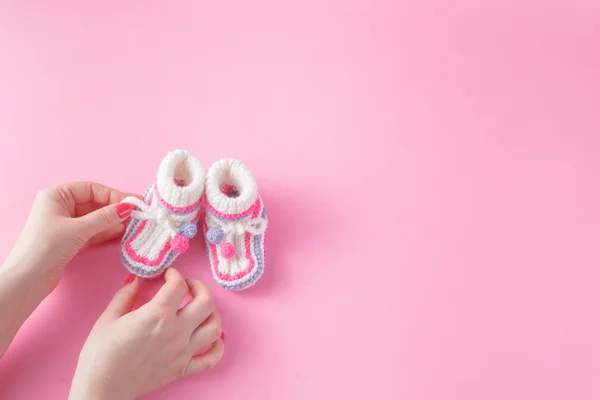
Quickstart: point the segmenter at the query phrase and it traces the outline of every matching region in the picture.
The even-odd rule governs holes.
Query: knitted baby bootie
[[[230,159],[223,159],[212,165],[207,174],[205,193],[206,201],[205,236],[209,258],[213,275],[217,282],[224,288],[230,290],[242,290],[254,284],[263,273],[265,260],[265,251],[264,238],[267,225],[267,217],[262,200],[258,193],[257,184],[249,169],[238,160]]]
[[[205,172],[200,162],[183,150],[176,150],[167,154],[160,164],[156,182],[147,189],[143,201],[133,197],[122,200],[138,207],[131,215],[131,221],[122,240],[121,255],[123,263],[130,272],[142,277],[151,277],[159,275],[182,253],[186,251],[189,245],[189,239],[195,237],[205,179]]]

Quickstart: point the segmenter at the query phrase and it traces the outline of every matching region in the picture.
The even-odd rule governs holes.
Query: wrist
[[[0,275],[3,279],[16,285],[20,288],[21,292],[26,292],[28,298],[36,299],[40,302],[53,291],[56,286],[51,282],[53,281],[50,270],[43,268],[24,258],[16,259],[10,257],[4,264],[0,265]]]
[[[37,307],[49,292],[47,286],[38,274],[35,274],[26,269],[21,269],[18,265],[14,265],[10,263],[6,263],[0,267],[0,303],[2,306],[0,309],[0,357],[2,356],[20,328],[25,321]]]
[[[79,379],[76,372],[73,380],[68,399],[71,400],[133,400],[136,399],[113,390],[106,384],[99,384],[97,385],[84,379]]]
[[[69,394],[68,400],[127,400],[125,399],[117,398],[98,390],[96,390],[89,388],[84,388],[80,390],[76,388],[74,389],[72,388]]]

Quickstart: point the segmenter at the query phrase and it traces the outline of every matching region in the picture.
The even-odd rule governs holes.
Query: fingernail
[[[123,218],[129,215],[132,211],[134,206],[132,204],[126,203],[121,203],[117,205],[116,209],[117,213],[120,218]]]
[[[130,274],[126,280],[123,286],[125,286],[133,282],[135,278],[135,274]]]
[[[223,342],[225,341],[225,334],[226,333],[222,332],[220,337]]]

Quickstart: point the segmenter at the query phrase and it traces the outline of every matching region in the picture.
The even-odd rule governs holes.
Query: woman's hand
[[[118,191],[99,184],[87,182],[79,182],[62,185],[41,191],[36,197],[28,219],[20,236],[4,264],[0,268],[0,357],[2,356],[24,322],[46,296],[52,292],[57,285],[68,262],[84,247],[106,241],[120,236],[125,228],[122,223],[132,211],[132,206],[128,204],[117,204],[127,195]]]
[[[169,268],[165,273],[165,283],[153,299],[135,311],[131,311],[140,284],[137,278],[123,287],[115,296],[92,330],[81,352],[70,394],[70,399],[109,399],[113,400],[132,399],[144,395],[180,378],[208,370],[215,366],[223,356],[224,346],[221,336],[221,323],[208,289],[198,281],[186,280],[175,269]],[[183,308],[178,309],[189,290],[193,298]],[[205,352],[200,355],[195,354],[206,348]]]
[[[77,182],[61,185],[39,192],[34,202],[30,215],[20,236],[3,268],[17,268],[44,281],[46,296],[56,287],[62,275],[64,268],[81,249],[87,246],[102,243],[120,236],[126,227],[121,223],[130,215],[133,207],[129,204],[117,204],[128,195],[97,183],[85,182]]]

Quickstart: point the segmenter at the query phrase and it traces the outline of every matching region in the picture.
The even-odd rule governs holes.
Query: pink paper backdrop
[[[600,399],[599,235],[600,109],[600,4],[596,1],[373,1],[148,1],[4,1],[0,7],[0,180],[3,184],[0,256],[5,257],[25,218],[34,194],[39,188],[74,179],[96,180],[128,191],[141,191],[152,181],[161,157],[171,148],[188,148],[208,166],[223,155],[241,158],[255,172],[271,218],[266,274],[255,288],[239,294],[222,291],[212,280],[201,241],[176,264],[185,275],[204,280],[213,289],[227,335],[225,360],[212,373],[171,385],[149,399],[423,399]],[[0,397],[4,399],[65,399],[80,349],[93,322],[126,277],[116,244],[86,252],[73,263],[57,291],[32,316],[0,365]]]

